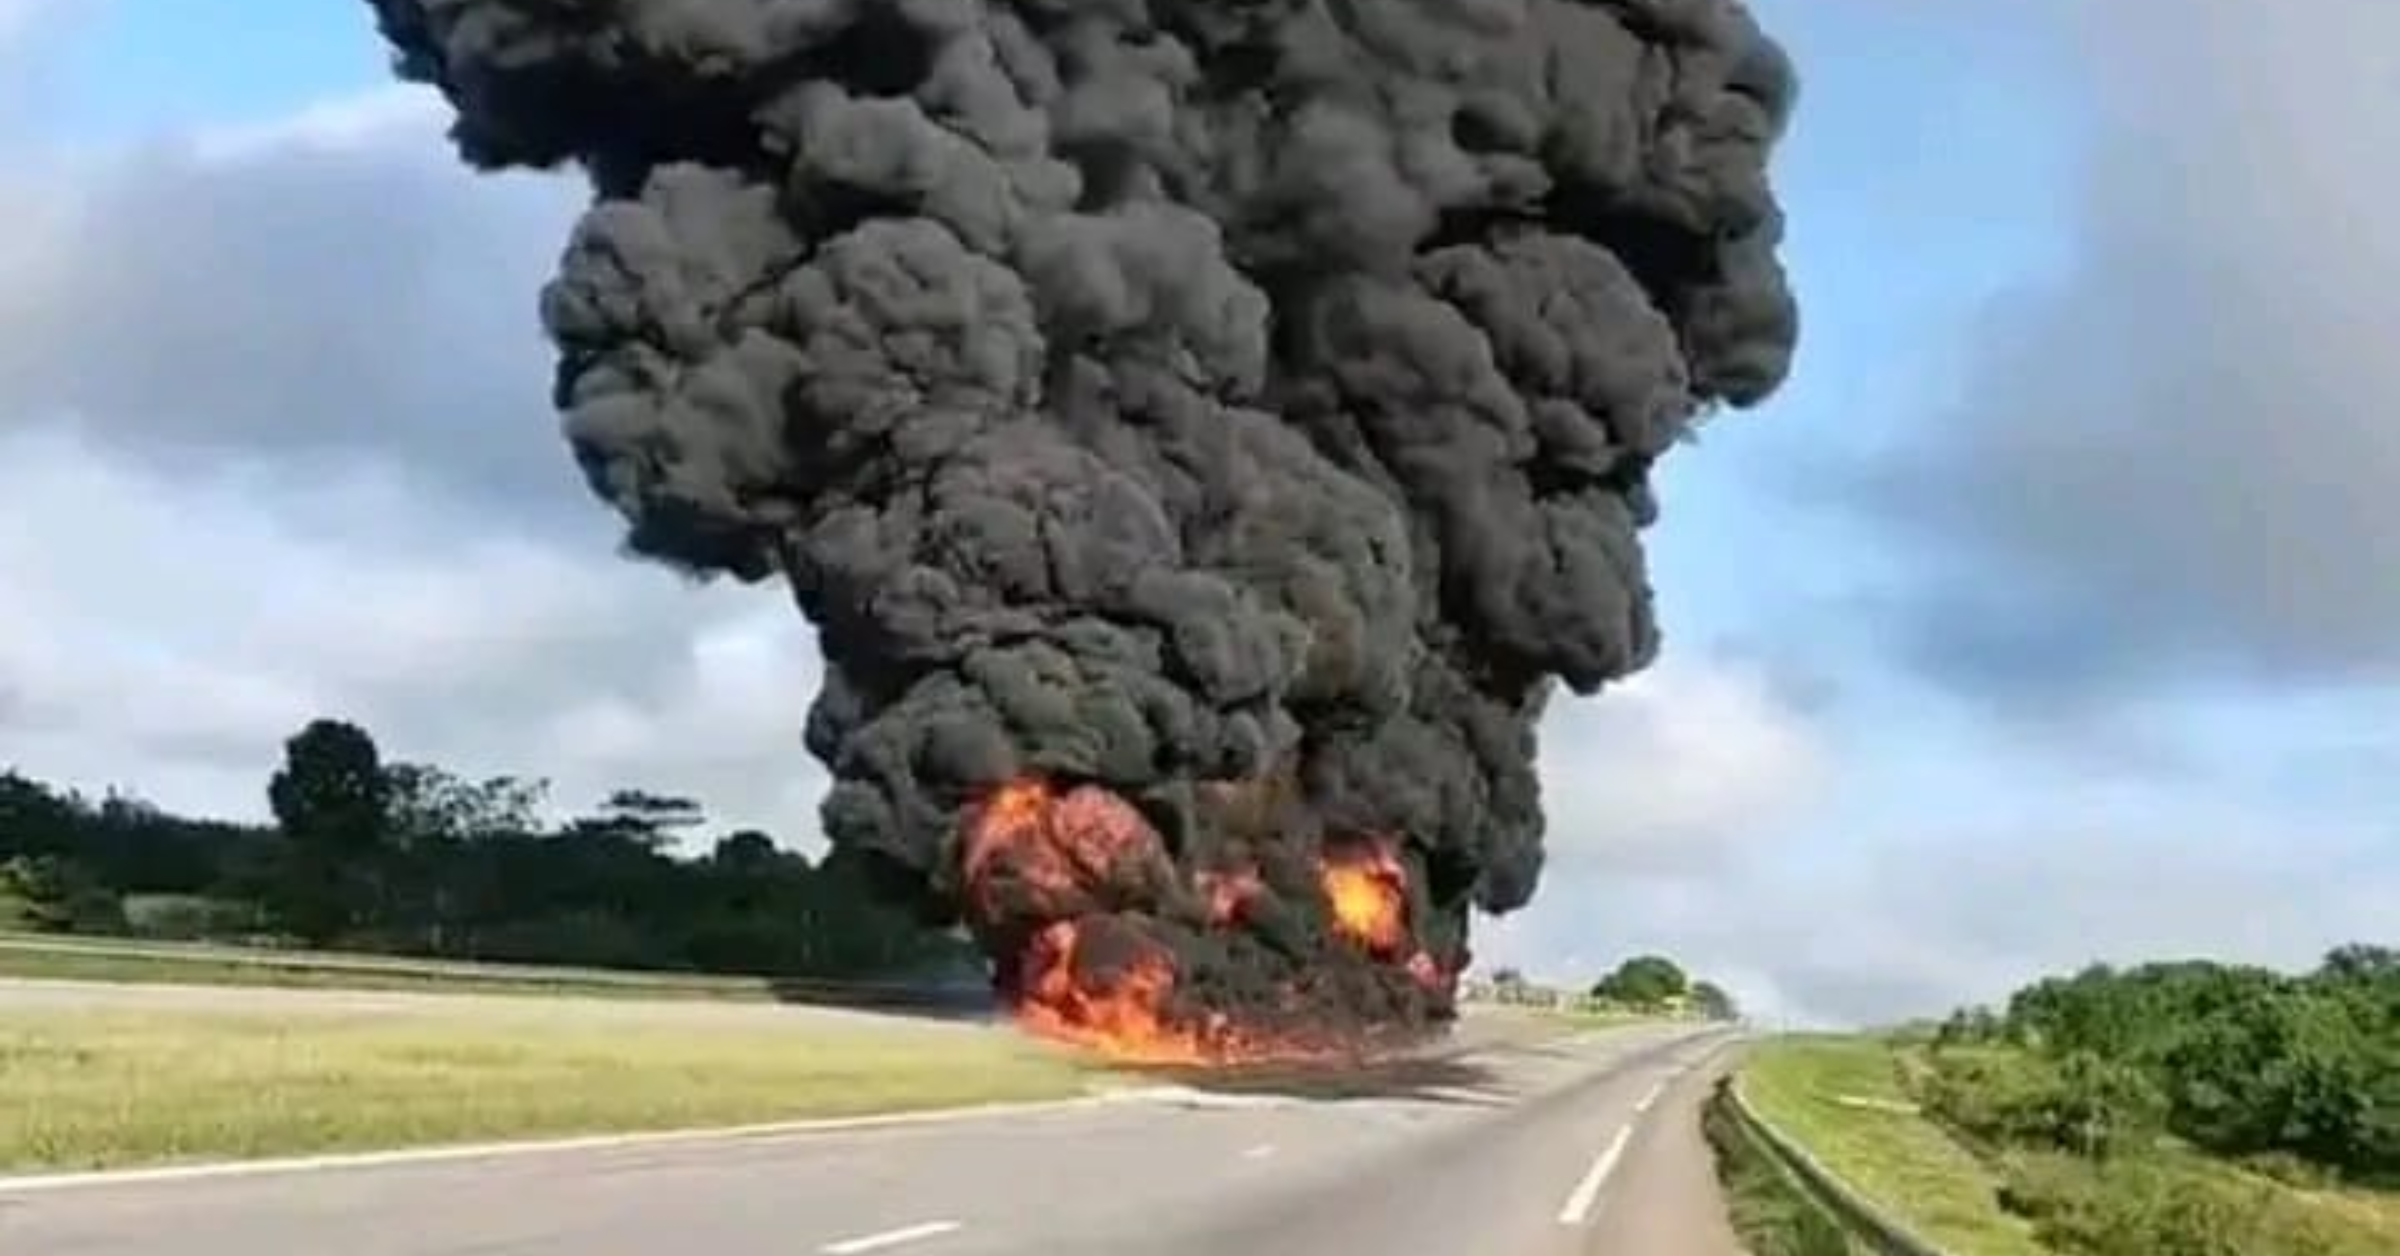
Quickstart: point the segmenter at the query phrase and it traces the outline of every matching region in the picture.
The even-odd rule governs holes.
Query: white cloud
[[[580,194],[569,182],[478,179],[448,155],[432,97],[418,89],[380,89],[241,131],[174,136],[36,167],[0,204],[0,528],[0,725],[11,762],[92,790],[118,783],[179,809],[256,817],[282,739],[320,713],[360,720],[394,757],[429,759],[458,771],[551,777],[561,808],[585,807],[619,784],[699,795],[721,822],[754,824],[812,846],[822,774],[799,740],[818,672],[814,638],[779,589],[698,586],[616,555],[619,521],[584,488],[546,400],[548,361],[533,304]]]
[[[1811,1024],[1853,1025],[1942,1012],[1966,1002],[1996,999],[2032,978],[2088,964],[2197,956],[2302,968],[2342,941],[2389,939],[2391,904],[2400,901],[2400,865],[2392,862],[2390,825],[2328,820],[2205,783],[2101,778],[2045,807],[1930,808],[1849,831],[1823,824],[1782,830],[1703,882],[1591,866],[1568,870],[1519,915],[1478,924],[1478,967],[1517,965],[1556,981],[1587,982],[1630,953],[1658,950],[1724,985],[1756,1015]]]
[[[118,462],[66,433],[0,437],[0,586],[11,590],[11,612],[0,624],[0,719],[12,757],[28,770],[95,788],[120,782],[165,804],[204,812],[256,816],[282,738],[319,713],[359,719],[394,757],[427,758],[461,771],[551,776],[561,806],[586,806],[617,784],[696,793],[725,821],[764,824],[788,838],[810,837],[820,776],[798,735],[817,678],[813,638],[776,591],[727,585],[687,589],[658,569],[613,558],[599,534],[573,550],[523,534],[483,534],[407,513],[408,485],[362,479],[299,488],[244,474],[169,477]],[[335,496],[388,527],[317,528],[311,518]]]
[[[148,138],[131,147],[61,155],[12,176],[0,221],[0,429],[50,423],[71,414],[111,452],[163,468],[250,458],[323,471],[363,465],[408,471],[425,487],[483,509],[572,526],[598,508],[577,477],[549,401],[551,353],[537,318],[538,294],[586,194],[568,177],[476,176],[449,153],[434,99],[422,89],[391,88],[330,102],[260,127]]]
[[[1741,847],[1791,819],[1821,797],[1834,763],[1818,729],[1784,699],[1761,668],[1737,660],[1694,661],[1673,657],[1591,699],[1557,698],[1544,724],[1541,765],[1552,864],[1589,864],[1613,869],[1705,871],[1740,853]]]
[[[291,114],[254,123],[213,128],[192,136],[190,151],[202,163],[228,163],[250,159],[279,160],[301,153],[332,154],[389,151],[396,139],[419,145],[442,132],[451,113],[439,94],[419,84],[393,83],[350,95],[310,103]]]
[[[1651,948],[1705,963],[1706,971],[1731,986],[1738,966],[1758,960],[1738,946],[1693,950],[1694,937],[1681,921],[1706,918],[1736,896],[1749,868],[1774,857],[1773,844],[1805,825],[1832,796],[1840,764],[1825,726],[1809,715],[1755,661],[1670,655],[1651,669],[1590,699],[1558,698],[1545,722],[1540,765],[1548,823],[1544,880],[1531,905],[1501,918],[1478,918],[1473,943],[1479,971],[1508,965],[1560,979],[1590,980],[1628,954]],[[1764,986],[1762,977],[1745,983],[1754,999]]]

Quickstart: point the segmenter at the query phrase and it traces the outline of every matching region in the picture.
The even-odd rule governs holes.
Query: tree
[[[712,863],[719,868],[739,874],[752,874],[771,868],[780,853],[768,835],[754,830],[744,830],[721,837],[713,848],[710,857]]]
[[[1671,960],[1659,955],[1639,955],[1623,961],[1616,969],[1593,986],[1591,993],[1594,998],[1645,1008],[1655,1008],[1686,995],[1690,989],[1690,981],[1685,972]]]
[[[696,800],[678,796],[660,795],[637,789],[621,789],[609,794],[595,823],[614,828],[653,847],[669,844],[679,831],[696,827],[705,822],[705,812]]]
[[[591,815],[557,826],[543,816],[544,784],[504,776],[473,781],[427,763],[385,762],[370,735],[353,724],[319,719],[284,743],[284,761],[265,784],[278,823],[258,826],[180,817],[113,789],[100,801],[0,769],[0,865],[26,860],[0,878],[0,927],[149,932],[191,938],[250,940],[262,929],[367,951],[799,977],[981,971],[965,940],[894,907],[887,867],[871,859],[831,857],[823,869],[757,830],[726,833],[705,844],[686,840],[704,816],[696,800],[631,788],[609,791]]]
[[[285,742],[285,765],[271,777],[267,793],[284,842],[268,908],[278,923],[307,942],[322,944],[370,916],[387,871],[389,786],[377,746],[364,729],[343,721],[318,718]]]
[[[1713,1021],[1730,1022],[1739,1019],[1738,1005],[1731,995],[1721,987],[1711,981],[1698,981],[1691,986],[1690,993],[1694,1005],[1704,1016]]]

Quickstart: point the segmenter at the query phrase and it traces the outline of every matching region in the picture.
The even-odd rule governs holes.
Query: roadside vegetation
[[[2387,1256],[2400,1250],[2400,956],[2382,947],[2349,946],[2303,975],[2197,961],[2089,970],[2033,983],[1996,1008],[1966,1008],[1937,1025],[1883,1038],[1793,1039],[1762,1047],[1744,1071],[1744,1090],[1756,1109],[1868,1196],[1954,1254],[2045,1251],[2075,1256]]]
[[[1681,966],[1665,956],[1647,954],[1630,957],[1587,989],[1572,990],[1531,982],[1516,968],[1498,968],[1488,981],[1470,983],[1464,992],[1469,997],[1502,1004],[1545,1009],[1576,1022],[1603,1025],[1670,1019],[1685,1019],[1729,1022],[1739,1018],[1739,1009],[1731,995],[1712,982],[1692,978]]]
[[[863,892],[874,870],[840,853],[816,862],[758,831],[714,831],[699,802],[625,786],[564,823],[546,820],[545,783],[508,776],[473,781],[431,764],[387,761],[366,729],[330,718],[311,722],[285,742],[283,763],[260,786],[275,821],[256,825],[180,816],[115,791],[100,800],[0,769],[0,928],[68,938],[220,943],[444,960],[819,980],[978,975],[981,967],[960,937],[927,928]],[[201,968],[152,969],[136,962],[19,948],[0,955],[0,975],[177,980],[199,977]],[[280,985],[318,982],[290,965],[272,976]],[[225,974],[258,981],[268,976],[248,968]]]
[[[1104,1076],[1017,1035],[973,1027],[836,1022],[826,1014],[722,1006],[478,1001],[435,1008],[200,1011],[29,1008],[0,1016],[0,1171],[79,1169],[531,1137],[763,1122],[1066,1096]]]
[[[1780,1040],[1755,1049],[1741,1069],[1741,1090],[1755,1111],[1891,1217],[1953,1256],[2041,1256],[2031,1225],[2000,1208],[2000,1174],[1920,1112],[1905,1086],[1900,1061],[1886,1042],[1862,1037],[1810,1037]]]

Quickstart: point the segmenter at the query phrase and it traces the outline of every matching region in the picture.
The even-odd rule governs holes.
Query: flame
[[[1387,845],[1377,844],[1367,848],[1326,857],[1320,869],[1320,884],[1333,919],[1335,932],[1377,955],[1395,955],[1408,940],[1405,912],[1405,870]]]
[[[1057,921],[1042,929],[1027,948],[1022,986],[1014,1010],[1020,1024],[1030,1031],[1128,1062],[1158,1064],[1214,1063],[1220,1054],[1208,1036],[1214,1025],[1182,1026],[1169,1023],[1163,1013],[1177,977],[1171,958],[1162,952],[1145,951],[1105,977],[1094,978],[1076,968],[1081,932],[1076,921]]]
[[[1162,841],[1132,805],[1104,788],[1088,785],[1064,789],[1034,777],[1003,784],[970,810],[963,833],[961,864],[970,903],[986,923],[1050,916],[1019,950],[1008,994],[1013,1017],[1028,1031],[1126,1062],[1152,1064],[1213,1064],[1294,1054],[1299,1047],[1240,1032],[1222,1012],[1192,1017],[1177,1015],[1172,1003],[1178,976],[1174,956],[1158,943],[1128,933],[1129,954],[1093,964],[1088,919],[1105,919],[1105,890],[1135,864],[1164,858]],[[1230,924],[1264,888],[1254,869],[1238,868],[1195,877],[1215,924]]]
[[[1142,865],[1164,862],[1163,842],[1144,816],[1108,789],[1086,785],[1062,790],[1041,779],[1028,777],[1000,786],[971,810],[964,832],[961,867],[972,903],[986,921],[1011,915],[1001,905],[1002,881],[1013,881],[1044,915],[1067,916],[1096,907],[1096,895]]]
[[[1264,892],[1264,886],[1256,870],[1248,867],[1222,871],[1203,871],[1194,876],[1197,887],[1207,900],[1208,919],[1212,925],[1222,927],[1235,923],[1243,917],[1251,903]]]
[[[1001,966],[1003,991],[1017,1024],[1029,1032],[1130,1064],[1213,1066],[1354,1056],[1357,1036],[1306,1024],[1304,998],[1295,982],[1282,983],[1283,1006],[1236,1018],[1178,993],[1183,974],[1158,910],[1174,895],[1174,871],[1159,833],[1131,803],[1100,785],[1064,786],[1028,777],[997,787],[965,815],[959,854],[969,914],[988,943],[1008,949]],[[1320,885],[1337,933],[1373,959],[1436,991],[1450,978],[1426,952],[1413,946],[1406,916],[1406,870],[1390,843],[1377,841],[1327,851],[1319,867]],[[1193,872],[1187,881],[1211,929],[1235,929],[1272,891],[1257,866],[1244,862]]]

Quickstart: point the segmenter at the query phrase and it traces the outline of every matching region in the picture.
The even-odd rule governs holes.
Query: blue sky
[[[2056,615],[2077,643],[2045,654],[2049,619],[1978,619],[1939,590],[1963,582],[2008,608],[2033,606],[2031,587],[2084,589],[2076,545],[2043,542],[2042,522],[2081,508],[2097,555],[2118,531],[2113,498],[2056,479],[2057,457],[2005,463],[2012,430],[2074,421],[2073,369],[2107,383],[2110,359],[2058,350],[2103,335],[2074,324],[2081,296],[2110,290],[2095,166],[2123,162],[2150,100],[2102,67],[2114,39],[2155,38],[2035,0],[2014,17],[1888,0],[1763,0],[1754,7],[1801,67],[1802,102],[1777,166],[1805,331],[1793,378],[1759,411],[1727,415],[1667,461],[1650,552],[1668,644],[1655,683],[1553,721],[1547,767],[1575,774],[1670,762],[1697,782],[1675,808],[1553,809],[1554,871],[1537,906],[1488,933],[1491,957],[1575,977],[1634,947],[1667,947],[1720,974],[1757,1004],[1794,1017],[1845,1019],[1931,1009],[2082,959],[2211,949],[2291,963],[2400,912],[2400,848],[2387,799],[2395,696],[2387,658],[2359,649],[2321,663],[2244,629],[2248,590],[2207,573],[2161,586],[2156,617],[2086,592]],[[47,34],[35,121],[5,133],[63,159],[68,184],[163,139],[279,121],[388,87],[365,4],[249,0],[238,36],[205,6],[174,0],[92,0]],[[487,191],[448,166],[433,122],[392,140],[392,160],[433,204],[553,224],[498,245],[531,278],[552,263],[559,228],[536,193]],[[150,749],[144,790],[204,805],[222,794],[208,730],[117,742],[86,730],[47,761],[69,778]],[[693,675],[793,646],[770,606],[712,594],[710,629],[674,649]],[[594,713],[577,707],[575,743],[601,759],[643,745],[637,696]],[[2028,338],[2060,366],[2017,418],[1993,346]],[[2276,565],[2179,547],[2172,508],[2141,561],[2248,570],[2272,589]],[[1909,484],[1985,511],[1939,528],[1862,485]],[[2139,477],[2178,415],[2125,413],[2124,475]],[[1961,653],[1961,621],[2008,628],[2007,675]],[[320,683],[262,674],[232,702],[267,709]],[[2173,377],[2187,347],[2124,336],[2122,357]],[[480,745],[426,717],[393,716],[429,746]],[[606,598],[670,597],[664,581],[614,573]],[[2044,702],[2019,701],[2095,658],[2107,669]],[[811,777],[755,803],[781,817],[810,801]],[[2206,73],[2209,49],[2197,34],[2187,55],[2170,40],[2160,64]],[[530,316],[530,287],[497,291],[488,318]],[[2362,2],[2328,0],[2333,24],[2388,21]],[[2219,228],[2198,209],[2174,208],[2160,232]],[[2267,485],[2257,498],[2195,505],[2274,518]],[[1620,831],[1647,825],[1672,836],[1667,857]],[[2293,433],[2298,485],[2311,451],[2344,447]],[[2375,536],[2323,536],[2328,553],[2372,550]],[[2188,664],[2174,622],[2208,621]],[[411,500],[405,469],[383,484],[397,513]],[[604,598],[558,575],[561,605]],[[604,526],[588,519],[594,561],[606,561]],[[1657,740],[1618,757],[1610,738]],[[548,369],[533,353],[512,388]]]

